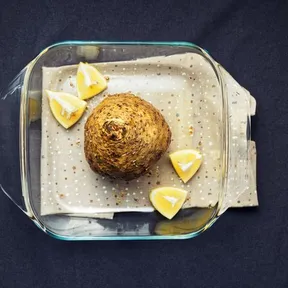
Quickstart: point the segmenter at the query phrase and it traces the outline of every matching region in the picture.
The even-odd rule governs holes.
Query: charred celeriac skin
[[[84,149],[86,158],[92,170],[102,175],[117,179],[130,180],[137,178],[147,172],[161,157],[165,153],[169,146],[171,141],[171,132],[169,127],[162,114],[152,105],[146,101],[130,93],[123,93],[108,96],[95,108],[87,120],[85,127],[85,132]]]

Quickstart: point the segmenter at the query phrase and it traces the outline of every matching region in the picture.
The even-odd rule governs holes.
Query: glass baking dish
[[[250,139],[250,118],[255,112],[255,102],[247,90],[242,87],[203,49],[193,44],[184,42],[88,42],[70,41],[55,44],[45,49],[21,71],[1,94],[0,112],[1,116],[1,141],[0,156],[1,161],[0,186],[3,192],[41,229],[48,234],[62,240],[183,239],[194,237],[207,229],[244,193],[250,189],[255,177],[252,171],[251,154],[252,147]],[[42,93],[43,67],[57,68],[68,65],[75,65],[80,62],[99,63],[99,67],[115,79],[128,79],[132,84],[136,78],[139,84],[147,80],[147,87],[139,94],[144,98],[159,89],[173,89],[171,82],[183,81],[183,95],[177,102],[180,108],[170,106],[166,109],[177,109],[177,116],[186,109],[187,95],[191,92],[194,102],[190,100],[193,111],[185,121],[192,122],[195,134],[203,128],[205,121],[211,125],[211,130],[216,131],[212,142],[200,133],[191,141],[203,146],[207,159],[216,156],[213,178],[214,183],[210,194],[217,200],[206,205],[199,204],[183,209],[171,220],[164,219],[159,213],[149,209],[141,211],[120,211],[114,214],[112,219],[104,219],[84,211],[78,213],[52,213],[48,215],[41,214],[41,200],[46,192],[41,183],[41,170],[43,170],[41,152],[43,144]],[[203,170],[203,177],[198,177],[197,189],[193,186],[195,199],[200,203],[202,190],[198,188],[209,184]],[[200,89],[210,86],[211,78],[214,82],[211,87],[216,90],[215,94]],[[161,90],[157,101],[159,110],[165,93]],[[201,72],[202,65],[209,67],[209,75]],[[158,89],[150,83],[157,76]],[[201,59],[194,66],[186,63],[196,59]],[[209,120],[213,116],[217,117],[217,121]],[[100,211],[111,213],[111,209]],[[136,65],[142,69],[136,71]],[[145,194],[150,191],[140,191]],[[177,89],[172,93],[177,94]]]

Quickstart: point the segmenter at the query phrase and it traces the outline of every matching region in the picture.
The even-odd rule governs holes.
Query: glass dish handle
[[[225,86],[228,112],[228,119],[227,128],[228,132],[227,139],[227,164],[228,166],[226,178],[226,185],[219,215],[223,214],[226,210],[234,204],[243,193],[255,193],[256,189],[256,150],[255,143],[251,139],[251,116],[255,115],[256,109],[256,102],[255,100],[246,89],[239,85],[227,71],[219,64],[219,68],[222,74]]]
[[[6,89],[1,89],[0,96],[0,168],[0,190],[19,208],[28,216],[30,216],[30,214],[26,208],[25,201],[22,194],[20,159],[19,143],[20,127],[21,92],[22,90],[24,77],[26,69],[21,71],[7,87]]]

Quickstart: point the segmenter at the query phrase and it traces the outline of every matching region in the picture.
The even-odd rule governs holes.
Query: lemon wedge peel
[[[83,68],[86,67],[83,65],[88,65],[90,64],[85,64],[81,62],[80,61],[79,68],[78,67],[79,71],[80,72],[83,74],[84,78],[84,79],[86,86],[91,87],[91,86],[99,84],[98,83],[98,82],[94,80],[94,82],[91,78],[91,77],[88,72],[87,69]]]
[[[46,91],[48,95],[50,101],[53,100],[54,100],[60,105],[62,109],[61,112],[61,116],[63,116],[64,117],[66,113],[66,118],[69,119],[71,118],[71,115],[79,110],[80,109],[74,106],[70,103],[66,101],[61,98],[61,93],[60,95],[57,91],[56,93],[48,90]]]
[[[87,104],[86,102],[71,94],[63,92],[56,92],[48,90],[44,90],[47,94],[49,101],[50,108],[53,115],[56,119],[64,128],[68,129],[78,121],[81,117],[85,111]]]
[[[80,62],[78,66],[78,68],[76,78],[77,89],[78,97],[83,100],[85,100],[91,98],[96,95],[100,93],[107,88],[107,81],[105,77],[93,66],[87,63]]]
[[[29,121],[32,122],[36,121],[41,118],[41,105],[38,100],[37,100],[33,98],[29,98]]]
[[[157,188],[151,191],[149,196],[151,202],[155,209],[165,217],[169,219],[172,219],[179,211],[182,207],[187,197],[188,192],[185,190],[173,187],[160,187],[162,188]]]
[[[181,150],[174,152],[169,155],[170,159],[175,170],[178,175],[183,182],[186,183],[193,177],[200,167],[202,163],[203,157],[201,153],[199,151],[191,149],[184,149],[186,150]]]

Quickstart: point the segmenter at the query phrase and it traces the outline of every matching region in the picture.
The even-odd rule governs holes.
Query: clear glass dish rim
[[[228,118],[227,120],[228,111],[226,90],[224,86],[222,74],[219,68],[219,64],[210,56],[206,50],[190,42],[180,41],[173,42],[141,41],[74,41],[66,41],[58,42],[47,47],[40,52],[26,67],[22,90],[21,93],[19,135],[19,144],[20,166],[22,193],[27,211],[22,210],[42,231],[56,239],[70,241],[95,240],[157,240],[188,239],[193,238],[202,233],[214,224],[219,217],[225,191],[227,186],[228,160],[227,154],[229,147],[229,139]],[[30,182],[29,153],[26,148],[28,141],[28,132],[29,126],[27,120],[26,114],[28,86],[31,72],[36,63],[45,53],[54,48],[64,45],[74,46],[85,45],[103,45],[116,46],[124,45],[171,46],[193,48],[197,50],[208,60],[214,71],[220,86],[222,98],[222,121],[223,125],[222,132],[222,149],[220,153],[222,161],[222,172],[221,184],[222,188],[219,195],[217,208],[209,221],[202,228],[197,231],[182,235],[166,235],[120,236],[63,236],[55,233],[47,228],[36,216],[30,204],[29,197]]]

